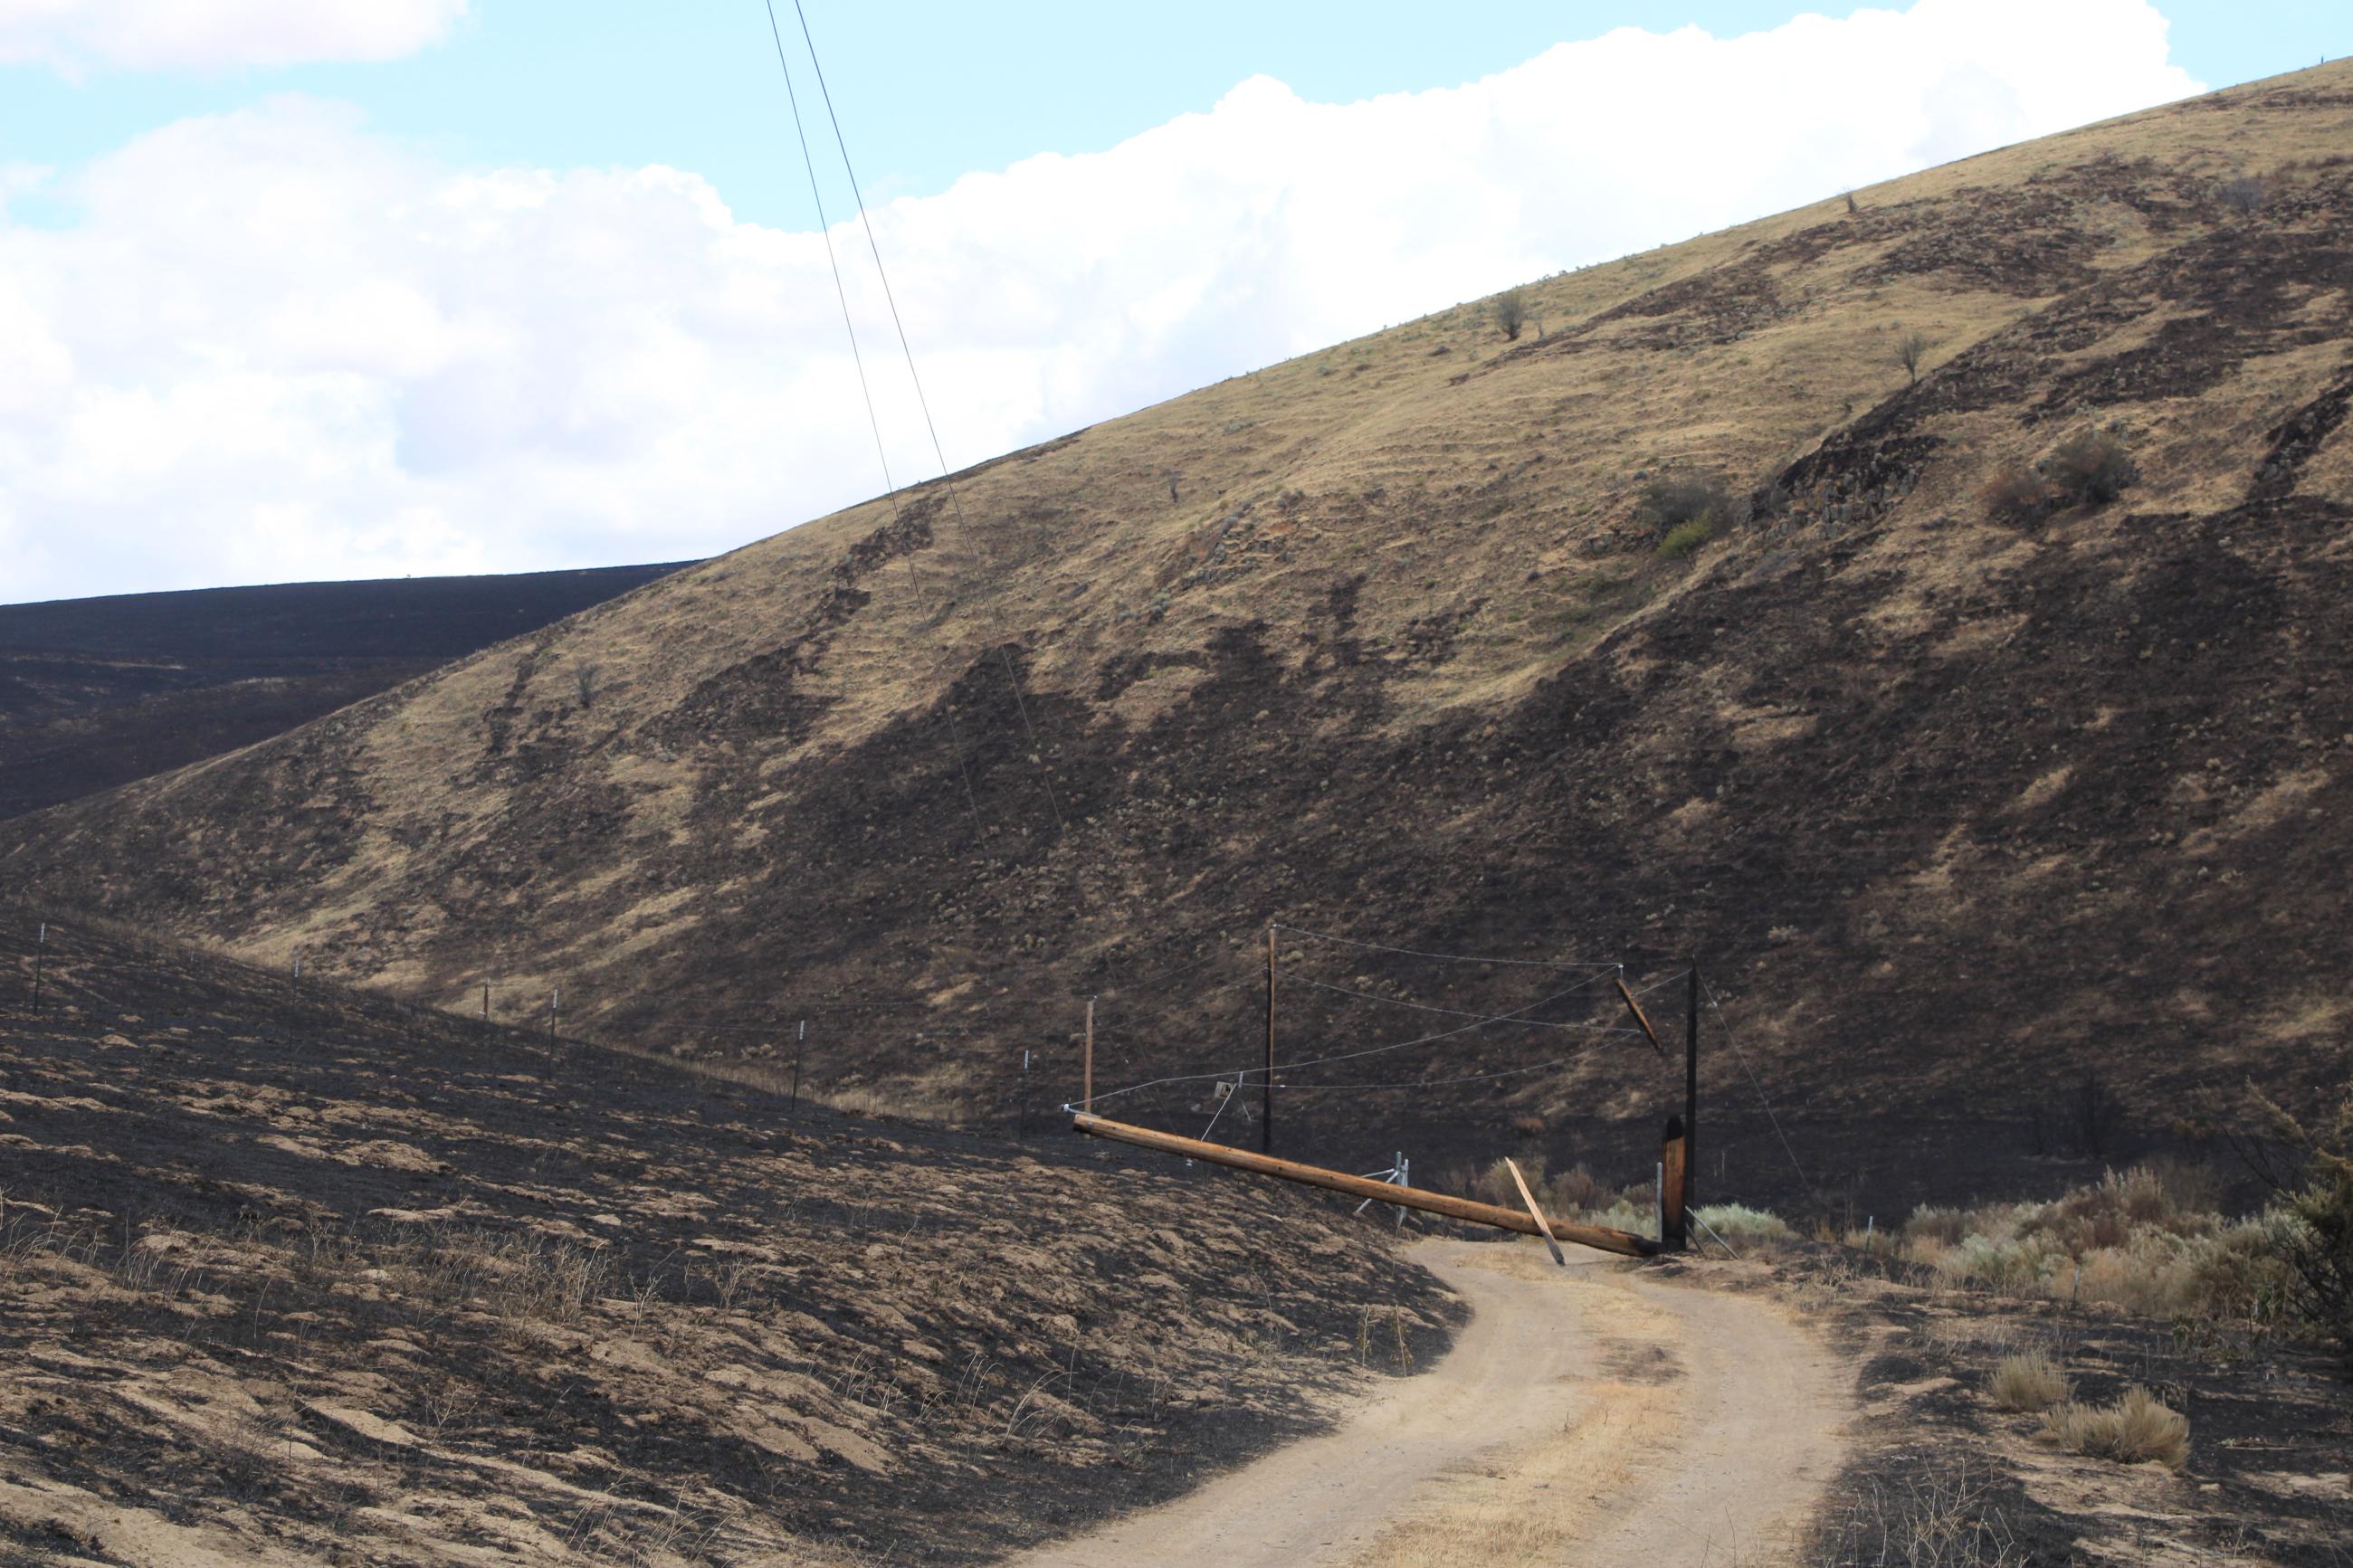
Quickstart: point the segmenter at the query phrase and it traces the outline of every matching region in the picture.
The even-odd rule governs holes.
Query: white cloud
[[[76,218],[66,228],[0,227],[0,600],[236,581],[531,567],[697,556],[755,538],[880,489],[820,237],[739,223],[706,181],[672,169],[463,170],[371,133],[347,107],[280,98],[229,115],[176,122],[41,187]],[[2166,58],[2165,22],[2142,0],[1923,0],[1908,11],[1806,19],[1744,38],[1618,31],[1462,87],[1337,106],[1307,102],[1267,78],[1098,155],[1043,155],[873,215],[953,463],[965,463],[1277,359],[1554,270],[1715,227],[1990,145],[2036,135],[2197,90]],[[837,230],[902,481],[934,471],[855,228]]]
[[[468,0],[0,0],[0,65],[37,64],[76,78],[93,68],[213,72],[247,68],[272,68],[318,62],[369,62],[403,58],[444,39],[468,9]]]

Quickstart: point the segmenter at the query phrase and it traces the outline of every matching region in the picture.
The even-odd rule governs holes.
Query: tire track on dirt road
[[[1530,1246],[1428,1241],[1412,1254],[1468,1300],[1474,1315],[1451,1352],[1427,1374],[1395,1382],[1345,1411],[1334,1431],[1284,1447],[1181,1499],[1009,1560],[1007,1568],[1469,1568],[1472,1564],[1577,1564],[1578,1568],[1653,1568],[1661,1563],[1756,1565],[1788,1557],[1844,1454],[1842,1429],[1852,1412],[1852,1373],[1776,1307],[1759,1298],[1669,1285],[1601,1260],[1560,1269]]]

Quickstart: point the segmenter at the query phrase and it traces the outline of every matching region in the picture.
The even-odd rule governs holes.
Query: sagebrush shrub
[[[1715,526],[1708,521],[1695,520],[1674,526],[1662,538],[1657,547],[1657,552],[1666,559],[1682,559],[1689,557],[1715,536]]]
[[[2299,1165],[2295,1174],[2276,1180],[2273,1213],[2279,1228],[2280,1255],[2290,1273],[2285,1296],[2296,1315],[2338,1348],[2347,1373],[2353,1373],[2353,1090],[2349,1089],[2328,1120],[2312,1128],[2269,1100],[2258,1100]]]
[[[1526,300],[1523,289],[1514,288],[1495,298],[1493,308],[1493,318],[1497,326],[1507,341],[1515,341],[1521,334],[1527,318]]]
[[[1697,1218],[1710,1230],[1729,1241],[1760,1242],[1790,1239],[1795,1233],[1778,1215],[1735,1204],[1702,1205],[1695,1212]]]
[[[2050,490],[2039,473],[2025,464],[2010,464],[1998,468],[1980,491],[1980,498],[1989,513],[1998,520],[2013,522],[2030,521],[2041,516],[2050,504]]]
[[[2098,505],[2116,500],[2138,476],[2125,442],[2112,432],[2089,430],[2063,442],[2045,461],[2043,469],[2052,492],[2066,504]]]
[[[1733,522],[1735,500],[1723,480],[1712,475],[1683,474],[1656,478],[1647,481],[1638,506],[1638,518],[1662,540],[1676,529],[1694,523],[1704,524],[1710,535]]]

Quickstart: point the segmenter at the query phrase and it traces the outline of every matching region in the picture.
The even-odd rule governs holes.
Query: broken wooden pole
[[[1665,1123],[1659,1188],[1661,1246],[1670,1250],[1683,1250],[1688,1246],[1685,1196],[1685,1182],[1688,1151],[1685,1123],[1681,1116],[1670,1116]]]
[[[1527,1209],[1556,1263],[1565,1267],[1567,1260],[1533,1193],[1515,1162],[1507,1157],[1503,1161],[1511,1174]]]
[[[1613,983],[1638,1026],[1660,1054],[1663,1055],[1663,1045],[1632,992],[1627,987],[1621,973]]]
[[[1075,1114],[1073,1127],[1081,1132],[1220,1165],[1532,1236],[1542,1235],[1545,1226],[1525,1212],[1284,1160],[1139,1127],[1082,1112]],[[1655,1256],[1661,1248],[1652,1239],[1608,1227],[1554,1221],[1548,1223],[1555,1238],[1616,1254],[1639,1257]]]

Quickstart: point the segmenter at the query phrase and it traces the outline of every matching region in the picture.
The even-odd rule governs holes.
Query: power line
[[[1434,952],[1392,946],[1338,936],[1278,922],[1269,922],[1274,929],[1314,939],[1366,950],[1450,962],[1562,969],[1622,968],[1622,964],[1535,960]]]
[[[971,531],[940,440],[903,325],[863,200],[862,192],[849,153],[844,134],[835,110],[800,0],[795,0],[796,12],[842,161],[909,373],[961,534],[969,543]],[[1002,642],[995,648],[1014,700],[1020,721],[1034,755],[1038,742],[1015,669]],[[1049,772],[1041,759],[1038,765],[1040,783],[1059,832],[1067,828]],[[776,26],[773,0],[765,0],[774,32]],[[779,38],[778,47],[780,60],[783,49]],[[832,253],[828,235],[828,257]]]
[[[903,521],[882,437],[839,264],[831,242],[830,230],[806,134],[772,0],[765,1],[780,69],[786,83],[795,127],[819,223],[819,237],[824,245],[886,488],[886,493],[894,523]],[[950,722],[952,744],[976,834],[983,826],[962,744],[952,688],[944,708]],[[911,542],[904,559],[919,614],[924,613],[923,592]]]
[[[1277,1073],[1405,1049],[1453,1037],[1496,1024],[1525,1024],[1531,1021],[1522,1016],[1580,991],[1616,973],[1618,965],[1595,965],[1605,972],[1506,1014],[1480,1016],[1461,1026],[1410,1039],[1360,1050],[1277,1064],[1270,1070]],[[1168,1084],[1216,1080],[1237,1075],[1236,1068],[1219,1072],[1170,1076],[1097,1094],[1087,1101],[1088,1105]],[[1270,1069],[1262,1067],[1238,1069],[1244,1079],[1254,1074],[1262,1080]]]
[[[1820,1199],[1819,1192],[1807,1175],[1776,1115],[1762,1084],[1733,1035],[1712,984],[1704,975],[1701,983],[1705,991],[1719,1030],[1754,1087],[1774,1131],[1801,1183]]]
[[[1285,984],[1300,984],[1352,997],[1420,1011],[1457,1016],[1488,1018],[1495,1016],[1386,996],[1294,975],[1286,977]],[[1517,1020],[1529,1026],[1616,1035],[1641,1036],[1641,1031],[1621,1026],[1530,1019]]]
[[[1384,1083],[1290,1084],[1278,1082],[1274,1087],[1280,1091],[1311,1091],[1388,1090],[1431,1088],[1522,1076],[1557,1068],[1577,1059],[1586,1053],[1581,1051],[1527,1067],[1451,1078]]]

